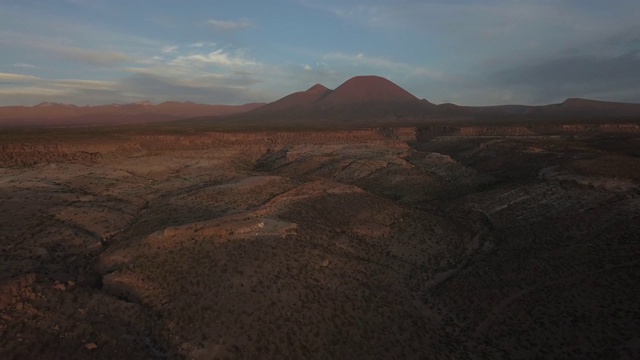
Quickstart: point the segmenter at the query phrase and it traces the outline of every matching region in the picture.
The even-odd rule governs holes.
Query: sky
[[[640,103],[640,1],[634,0],[432,0],[284,0],[262,1],[230,0],[0,0],[0,105],[34,105],[44,101],[88,105],[137,102],[188,101],[213,104],[240,104],[252,102],[270,102],[295,91],[302,91],[319,82],[332,89],[355,75],[377,75],[387,78],[419,97],[435,103],[450,102],[463,105],[534,104],[557,103],[571,97]]]

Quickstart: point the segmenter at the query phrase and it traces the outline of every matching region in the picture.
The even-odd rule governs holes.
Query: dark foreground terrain
[[[640,128],[633,124],[544,127],[448,127],[390,128],[330,131],[198,132],[180,135],[114,131],[97,134],[81,130],[4,133],[0,140],[0,356],[5,359],[339,358],[363,359],[418,358],[446,359],[555,358],[596,359],[638,359],[640,350]]]

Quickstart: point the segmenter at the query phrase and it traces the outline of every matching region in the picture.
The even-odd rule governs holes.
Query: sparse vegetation
[[[173,356],[185,358],[293,358],[569,358],[636,357],[640,315],[637,311],[640,225],[640,206],[637,158],[599,138],[563,136],[520,136],[486,135],[445,136],[422,129],[410,144],[394,135],[394,129],[346,131],[308,131],[261,134],[223,133],[177,136],[147,134],[115,132],[102,138],[95,134],[81,134],[57,155],[16,146],[0,159],[8,167],[0,168],[0,355],[48,358],[64,353],[73,359],[87,356],[87,343],[98,358],[143,358]],[[91,137],[103,152],[91,159],[73,156]]]

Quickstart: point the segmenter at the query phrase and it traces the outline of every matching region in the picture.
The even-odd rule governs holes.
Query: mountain
[[[615,102],[610,102],[576,98],[570,98],[559,104],[555,105],[556,110],[565,111],[571,111],[590,112],[593,114],[605,114],[613,116],[632,116],[640,113],[640,104]]]
[[[357,105],[379,103],[400,103],[417,102],[418,98],[394,83],[384,78],[377,76],[357,76],[346,81],[334,90],[329,89],[323,85],[317,84],[305,91],[293,93],[253,111],[262,114],[283,111],[311,111],[315,112],[330,109],[352,107]]]
[[[259,103],[252,103],[238,106],[230,105],[214,105],[198,104],[191,102],[182,102],[168,101],[156,105],[148,101],[135,102],[137,103],[90,106],[82,106],[45,102],[30,107],[24,106],[14,106],[0,107],[0,126],[79,126],[141,123],[167,121],[203,116],[218,116],[235,114],[248,111],[264,105]]]
[[[289,125],[334,126],[351,126],[365,122],[372,126],[397,119],[403,119],[414,118],[435,106],[425,100],[421,100],[394,83],[382,77],[370,76],[357,76],[346,81],[334,90],[329,89],[321,84],[317,84],[305,91],[293,93],[273,102],[248,112],[216,120],[217,123],[224,126],[254,127],[273,126],[285,127]],[[210,120],[203,118],[194,121],[204,123]]]
[[[385,126],[426,126],[437,124],[448,126],[453,124],[484,125],[512,123],[513,124],[534,124],[538,123],[553,124],[565,123],[624,122],[640,122],[640,104],[630,104],[581,99],[568,99],[562,103],[538,106],[518,105],[476,106],[465,106],[448,103],[436,105],[424,99],[419,99],[401,87],[389,80],[378,76],[357,76],[346,81],[333,91],[318,83],[305,91],[293,93],[259,108],[243,113],[216,118],[205,117],[190,119],[191,124],[211,125],[223,128],[235,129],[260,128],[348,128]]]
[[[263,112],[268,112],[304,108],[310,106],[326,95],[332,92],[322,84],[317,84],[305,91],[293,93],[273,102],[261,107],[256,111]]]
[[[436,105],[424,99],[420,99],[391,81],[382,77],[369,75],[352,77],[332,91],[319,83],[304,91],[296,92],[268,104],[251,103],[239,106],[221,105],[209,105],[170,101],[155,105],[147,101],[129,104],[94,106],[79,106],[45,102],[32,107],[0,107],[0,126],[31,125],[43,125],[56,126],[142,123],[189,119],[178,126],[198,124],[223,128],[283,128],[304,127],[319,128],[346,127],[405,126],[438,124],[468,124],[477,125],[501,123],[564,123],[622,121],[640,122],[640,104],[611,102],[573,98],[568,99],[562,103],[538,106],[516,105],[481,106],[463,106],[449,103]]]
[[[401,103],[406,102],[418,101],[418,98],[394,83],[382,77],[376,76],[358,76],[348,80],[333,91],[318,101],[319,104],[324,106],[331,105],[346,105],[358,103],[371,102]]]
[[[551,123],[556,122],[594,122],[627,120],[640,121],[640,104],[602,101],[577,98],[569,98],[561,103],[537,106],[517,105],[477,106],[455,106],[448,109],[452,112],[466,116],[478,122],[494,120],[502,122],[507,121],[530,121]],[[445,105],[437,105],[442,108]]]

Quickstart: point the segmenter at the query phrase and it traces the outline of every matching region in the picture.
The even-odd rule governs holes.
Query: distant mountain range
[[[572,98],[558,104],[538,106],[516,105],[484,106],[462,106],[450,103],[437,105],[423,99],[419,99],[393,82],[378,76],[358,76],[348,80],[334,90],[329,89],[319,83],[304,91],[293,93],[268,104],[255,103],[238,106],[197,104],[189,102],[165,102],[157,105],[147,102],[120,105],[84,106],[44,103],[31,107],[0,107],[0,125],[80,125],[123,124],[187,119],[187,123],[217,125],[228,127],[265,127],[312,126],[316,127],[347,126],[375,126],[414,125],[445,122],[465,122],[476,123],[521,121],[554,122],[640,121],[640,104],[609,102]]]
[[[230,105],[209,105],[190,102],[178,102],[168,101],[156,105],[148,101],[137,102],[137,103],[90,106],[82,106],[45,102],[30,107],[24,106],[14,106],[0,107],[0,126],[81,126],[115,124],[129,124],[151,122],[168,121],[203,116],[219,116],[249,111],[265,104],[259,103],[252,103],[238,106]]]
[[[280,111],[299,110],[308,110],[313,111],[331,109],[363,103],[395,103],[402,104],[419,101],[415,96],[388,80],[377,76],[360,76],[350,79],[334,90],[331,90],[320,84],[316,84],[306,91],[293,93],[281,99],[259,108],[253,113],[267,113]]]
[[[250,111],[215,120],[217,124],[234,127],[261,126],[270,126],[283,127],[299,125],[316,127],[333,126],[374,126],[417,125],[435,123],[475,123],[527,121],[544,122],[568,122],[627,121],[640,122],[640,104],[609,102],[581,99],[569,99],[559,104],[538,106],[516,105],[484,106],[462,106],[448,103],[437,105],[423,99],[419,99],[389,80],[376,76],[358,76],[350,79],[332,91],[319,83],[306,91],[294,93],[268,104]],[[198,122],[209,121],[205,118],[191,120]]]

